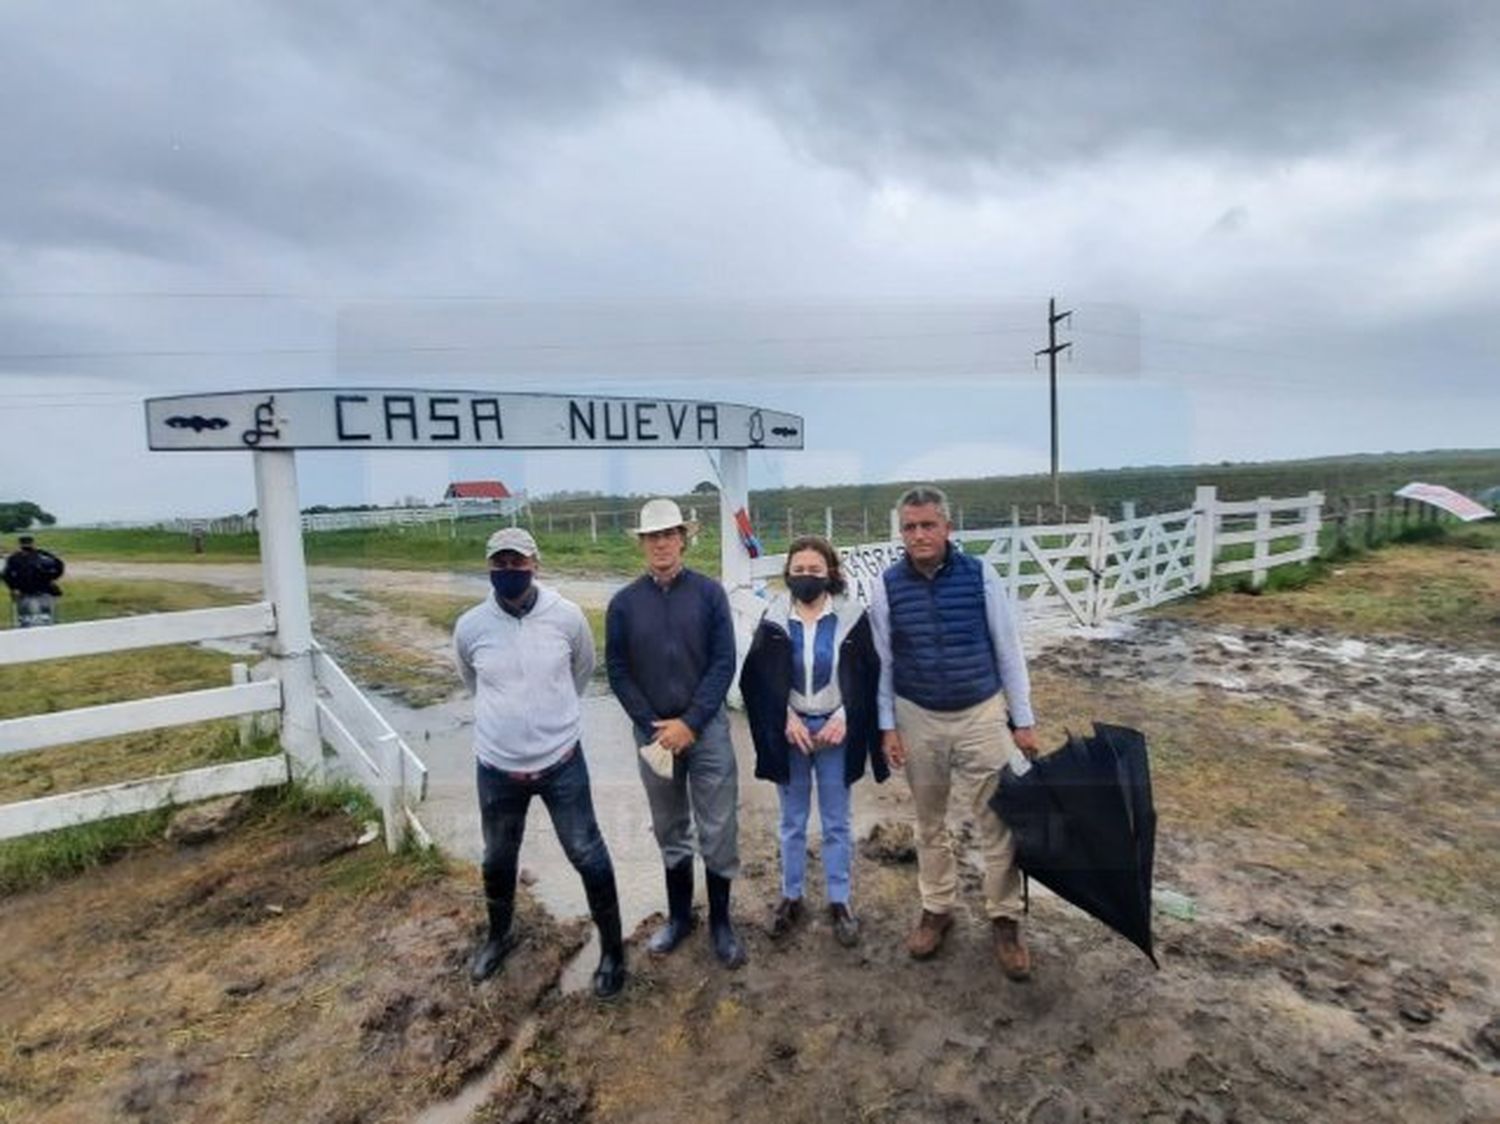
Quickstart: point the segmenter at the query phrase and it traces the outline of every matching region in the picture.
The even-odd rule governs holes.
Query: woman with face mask
[[[882,751],[876,704],[879,670],[870,623],[861,605],[848,597],[835,548],[820,536],[804,536],[791,542],[783,575],[787,591],[772,600],[757,629],[739,681],[756,750],[756,777],[777,783],[780,802],[782,895],[768,926],[773,940],[786,936],[802,922],[808,824],[814,787],[817,791],[827,906],[834,937],[847,948],[858,943],[858,922],[849,905],[853,848],[850,818],[850,786],[864,774],[867,760],[878,783],[890,773]]]

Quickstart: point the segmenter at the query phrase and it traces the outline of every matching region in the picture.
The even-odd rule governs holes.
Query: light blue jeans
[[[848,904],[850,892],[851,844],[850,789],[844,780],[845,750],[842,744],[818,749],[810,756],[790,746],[790,782],[778,786],[783,897],[800,900],[804,892],[808,827],[813,784],[816,777],[821,835],[821,853],[826,882],[826,897],[829,904]],[[815,733],[823,725],[822,719],[805,719],[809,731]]]

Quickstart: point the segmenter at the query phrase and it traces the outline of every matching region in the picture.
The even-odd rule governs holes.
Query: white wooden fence
[[[507,500],[483,503],[467,502],[450,503],[435,507],[393,508],[307,513],[300,515],[303,531],[330,531],[393,526],[413,526],[475,518],[509,518],[513,521],[526,507],[526,497],[522,494]]]
[[[326,745],[331,746],[353,773],[356,781],[372,795],[382,812],[388,848],[393,851],[400,847],[406,831],[410,830],[425,847],[433,842],[411,807],[426,798],[428,769],[328,653],[318,645],[314,651],[314,672],[320,695],[317,704],[319,733]]]
[[[410,830],[425,844],[431,843],[411,807],[426,795],[427,769],[325,651],[313,652],[319,734],[363,787],[370,791],[384,814],[387,846],[395,850]],[[286,783],[292,776],[291,759],[284,753],[0,805],[0,840]],[[231,685],[0,721],[0,757],[94,739],[218,719],[280,711],[284,702],[281,681],[274,677]],[[0,632],[0,666],[209,640],[274,634],[277,625],[271,602],[250,605],[156,614]]]
[[[527,499],[523,492],[509,499],[495,502],[459,502],[430,507],[398,507],[357,510],[300,513],[302,531],[331,531],[392,526],[413,526],[475,518],[515,518],[526,511]],[[252,514],[203,518],[180,518],[152,521],[119,521],[69,525],[69,529],[150,529],[186,534],[256,534],[258,529],[257,516]]]
[[[1220,502],[1213,487],[1200,487],[1190,509],[1116,521],[1098,515],[1085,522],[1048,525],[1022,525],[955,531],[952,537],[962,543],[983,545],[982,558],[996,570],[1029,626],[1069,624],[1094,625],[1204,589],[1215,576],[1249,573],[1252,585],[1261,587],[1271,569],[1316,558],[1324,497],[1317,491],[1295,498]],[[843,567],[855,594],[866,603],[872,586],[884,569],[903,555],[892,512],[893,541],[839,548]],[[755,559],[751,572],[759,580],[781,575],[785,554]],[[1225,551],[1240,553],[1249,546],[1247,558],[1220,558]]]

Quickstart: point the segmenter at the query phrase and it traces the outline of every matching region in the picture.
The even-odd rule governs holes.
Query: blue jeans
[[[821,851],[828,904],[848,904],[850,892],[851,846],[850,788],[845,782],[845,747],[841,744],[817,749],[810,757],[793,746],[789,755],[790,781],[785,785],[778,785],[783,897],[799,900],[803,896],[807,850],[807,833],[813,784],[816,776],[821,837]],[[823,719],[805,719],[809,732],[815,733],[823,726]]]
[[[545,804],[562,848],[582,879],[592,908],[595,896],[607,887],[613,893],[614,875],[611,859],[593,811],[588,771],[581,746],[576,747],[570,757],[533,778],[522,780],[478,762],[477,783],[484,848],[482,867],[486,898],[509,911],[514,898],[519,853],[524,834],[527,813],[532,797],[539,796]]]

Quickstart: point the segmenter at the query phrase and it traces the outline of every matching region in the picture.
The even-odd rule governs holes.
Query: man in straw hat
[[[582,745],[580,695],[596,667],[592,633],[580,607],[534,581],[539,559],[537,544],[527,530],[511,527],[493,533],[485,546],[493,593],[458,619],[454,636],[456,659],[465,683],[475,695],[474,738],[484,851],[482,870],[488,914],[488,935],[471,958],[471,976],[477,983],[496,972],[509,950],[519,852],[532,796],[543,799],[564,852],[581,877],[591,913],[600,933],[601,959],[592,981],[596,996],[610,999],[622,989],[626,976],[620,911],[612,862],[596,820]]]
[[[640,770],[665,868],[669,920],[648,942],[648,950],[661,956],[674,950],[693,929],[693,828],[705,864],[711,938],[715,954],[726,967],[738,968],[747,955],[730,919],[730,886],[738,871],[737,826],[737,769],[724,702],[736,669],[735,637],[727,598],[720,584],[682,565],[690,529],[675,501],[659,497],[645,503],[635,533],[641,547],[648,572],[613,596],[606,617],[606,662],[611,688],[633,722],[637,745],[644,746]],[[655,767],[646,760],[663,750],[672,756]]]

